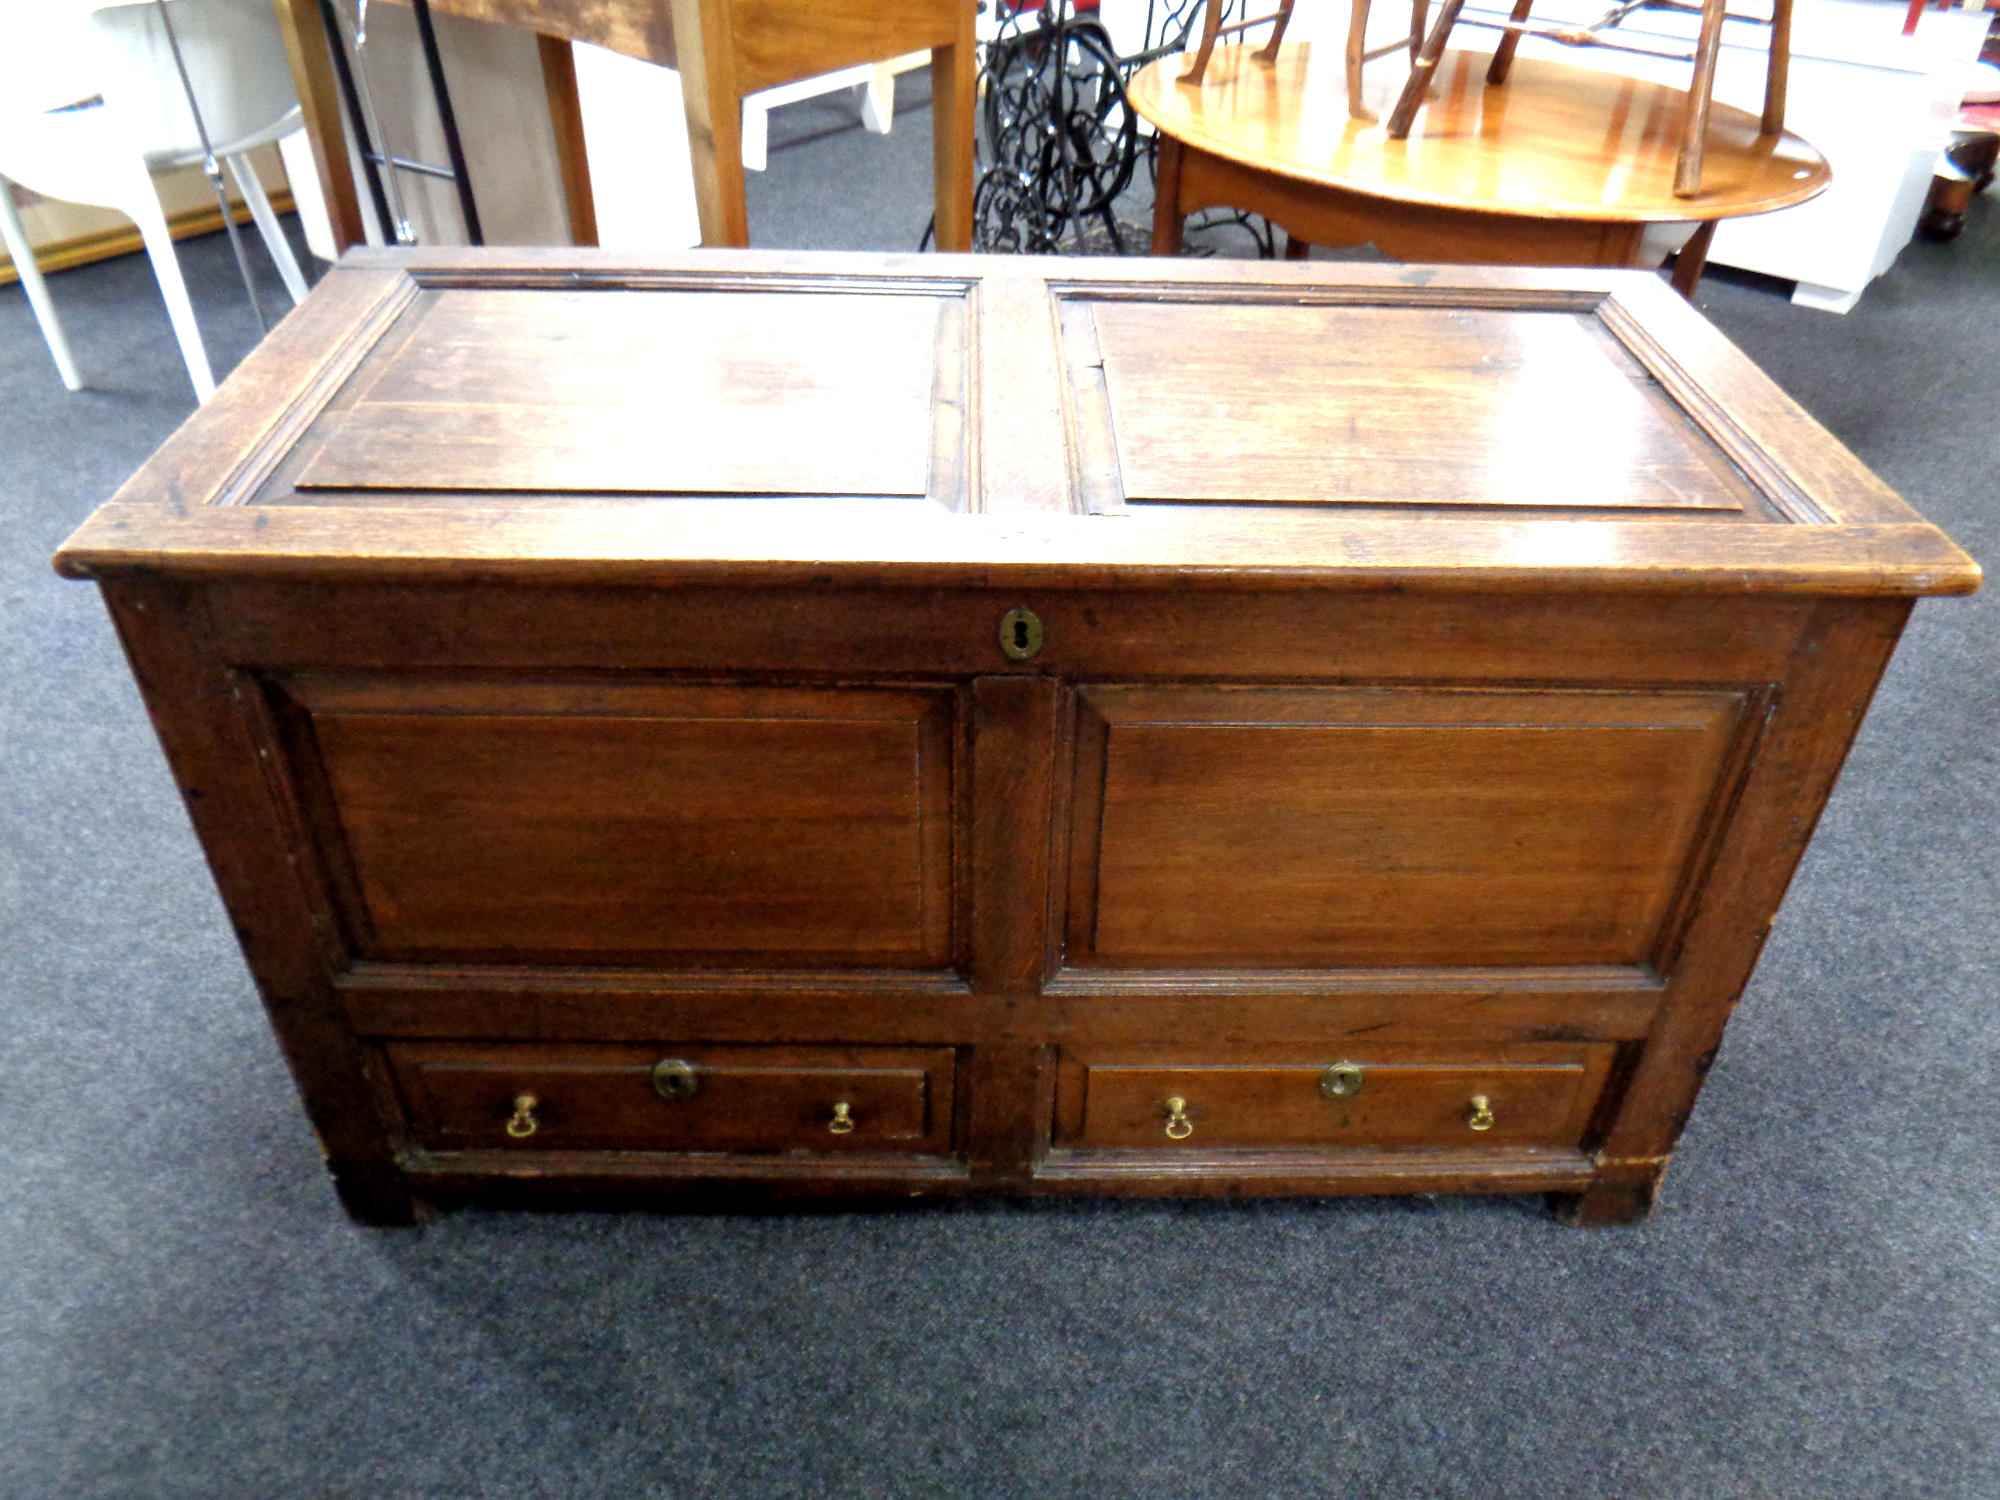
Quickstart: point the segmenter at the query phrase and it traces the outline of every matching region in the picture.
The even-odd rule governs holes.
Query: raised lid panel
[[[1195,1058],[1065,1058],[1059,1081],[1057,1145],[1096,1148],[1201,1152],[1213,1148],[1303,1148],[1573,1146],[1579,1144],[1614,1050],[1608,1046],[1566,1048],[1491,1048],[1485,1055],[1413,1049],[1220,1061]],[[1349,1097],[1327,1097],[1320,1084],[1335,1061],[1359,1067],[1360,1090]],[[1474,1099],[1484,1099],[1491,1123],[1474,1130]],[[1183,1100],[1176,1136],[1166,1134],[1174,1098]]]
[[[1080,692],[1073,800],[1066,963],[1146,968],[1645,964],[1653,959],[1714,816],[1749,698],[1744,692],[1090,687]]]
[[[946,1150],[949,1144],[954,1055],[950,1049],[571,1044],[504,1044],[399,1042],[385,1049],[417,1140],[436,1149],[764,1151]],[[687,1098],[664,1098],[652,1083],[654,1065],[669,1058],[689,1063],[696,1086]],[[506,1129],[524,1095],[534,1100],[514,1135]],[[834,1132],[835,1106],[843,1102],[852,1130]]]
[[[1383,303],[1315,304],[1308,301],[1075,299],[1065,301],[1065,344],[1073,381],[1082,380],[1075,442],[1085,461],[1106,442],[1092,427],[1105,423],[1124,502],[1492,507],[1559,511],[1705,513],[1721,519],[1768,519],[1770,514],[1742,473],[1590,311]],[[1092,366],[1101,367],[1102,403],[1091,400]]]
[[[316,492],[397,491],[529,494],[751,494],[922,497],[937,477],[949,489],[959,474],[932,475],[934,464],[956,468],[963,380],[964,298],[851,290],[635,288],[576,290],[459,287],[420,292],[308,432],[267,497],[310,501]]]
[[[952,924],[952,697],[948,691],[451,683],[310,678],[284,685],[291,772],[358,957],[386,960],[782,967],[941,967],[950,960]]]

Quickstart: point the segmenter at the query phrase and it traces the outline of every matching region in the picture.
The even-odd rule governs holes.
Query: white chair
[[[0,75],[0,229],[64,383],[74,391],[82,382],[7,188],[11,180],[51,198],[112,207],[132,218],[140,230],[198,401],[214,393],[213,377],[150,173],[202,162],[202,145],[158,8],[148,0],[96,0],[89,31],[103,104],[40,112],[13,102],[24,95]],[[294,303],[306,294],[304,278],[247,156],[248,151],[301,127],[281,35],[270,0],[170,0],[175,31],[214,151],[233,177]],[[33,69],[34,56],[15,53],[0,73]]]

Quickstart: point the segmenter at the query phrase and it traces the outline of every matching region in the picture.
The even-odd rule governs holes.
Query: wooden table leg
[[[563,190],[572,245],[595,246],[598,242],[593,193],[571,45],[565,38],[537,34],[545,92]]]
[[[1709,219],[1700,225],[1678,253],[1672,277],[1672,286],[1687,300],[1692,301],[1697,286],[1702,275],[1718,221]]]
[[[349,163],[337,82],[334,77],[328,39],[317,0],[276,0],[276,11],[334,241],[337,252],[366,241],[366,233],[353,174]]]
[[[1177,139],[1162,133],[1159,137],[1156,171],[1154,220],[1151,253],[1157,256],[1178,256],[1182,250],[1185,215],[1178,204],[1184,148]]]
[[[702,244],[709,247],[747,247],[749,243],[741,135],[741,91],[736,84],[735,58],[728,5],[717,0],[671,0],[673,27],[687,124]]]
[[[967,251],[971,250],[975,161],[976,65],[972,6],[961,5],[957,40],[951,46],[935,48],[931,54],[935,243],[939,251]]]
[[[1312,246],[1310,242],[1287,230],[1283,258],[1289,261],[1301,261],[1309,259]]]

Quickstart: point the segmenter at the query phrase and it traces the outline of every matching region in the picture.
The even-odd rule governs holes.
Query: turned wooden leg
[[[931,74],[933,94],[935,245],[941,251],[970,251],[972,237],[976,79],[973,13],[969,5],[963,8],[959,40],[951,46],[933,49]]]
[[[1181,76],[1181,81],[1198,84],[1202,82],[1219,33],[1225,0],[1207,0],[1204,16],[1203,33],[1194,64]]]
[[[1410,59],[1413,65],[1420,55],[1426,31],[1428,12],[1428,0],[1413,0],[1411,12],[1411,24],[1407,46]]]
[[[1151,254],[1158,256],[1179,256],[1183,245],[1184,215],[1178,206],[1183,148],[1177,139],[1162,133],[1159,137],[1156,173],[1154,221]]]
[[[1775,0],[1768,62],[1765,101],[1761,124],[1762,134],[1779,135],[1784,131],[1792,14],[1792,0]]]
[[[1464,0],[1446,0],[1391,114],[1387,129],[1388,138],[1400,140],[1407,138],[1417,111],[1424,101],[1450,32],[1462,8]],[[1719,6],[1723,0],[1709,0]]]
[[[1707,126],[1710,113],[1714,76],[1718,59],[1725,0],[1703,0],[1702,21],[1693,75],[1688,92],[1688,107],[1673,191],[1677,197],[1693,197],[1700,193]]]
[[[1521,32],[1511,30],[1503,33],[1489,68],[1486,80],[1489,86],[1505,85],[1521,36]],[[1521,25],[1529,19],[1533,0],[1516,0],[1508,19],[1515,25]]]
[[[1289,261],[1303,261],[1309,258],[1312,243],[1300,238],[1288,230],[1283,258]]]

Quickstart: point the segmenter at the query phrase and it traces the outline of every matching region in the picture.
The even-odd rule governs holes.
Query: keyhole
[[[1000,621],[997,636],[1003,655],[1014,661],[1026,661],[1036,657],[1043,644],[1043,626],[1039,618],[1024,606],[1017,606],[1006,613]]]

